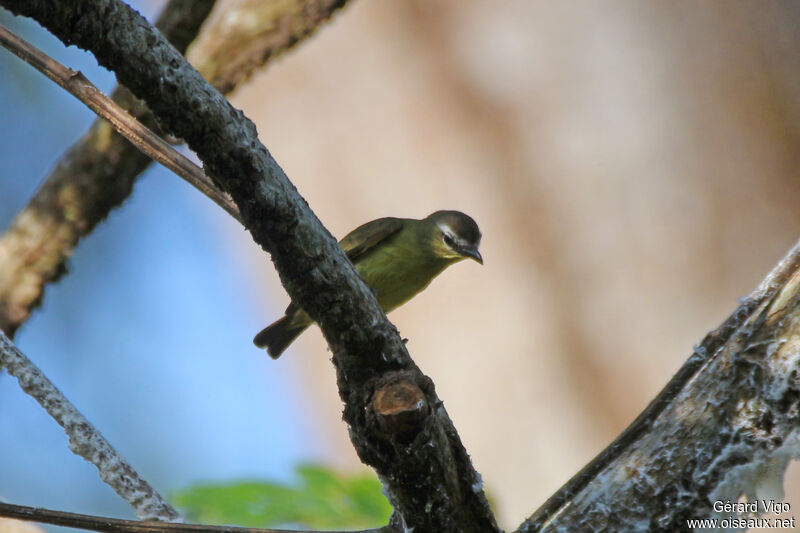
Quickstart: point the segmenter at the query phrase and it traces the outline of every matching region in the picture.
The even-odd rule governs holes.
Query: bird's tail
[[[260,348],[266,348],[268,353],[273,359],[277,359],[286,349],[310,324],[292,324],[293,315],[287,315],[278,320],[261,331],[255,336],[253,341],[256,346]]]

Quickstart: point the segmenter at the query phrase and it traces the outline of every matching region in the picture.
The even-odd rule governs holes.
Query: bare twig
[[[241,224],[241,218],[238,209],[228,196],[221,192],[216,187],[198,166],[129,114],[121,107],[101,92],[80,72],[67,68],[50,57],[0,24],[0,44],[38,70],[78,99],[100,116],[109,121],[117,132],[121,134],[146,155],[171,170],[211,199]]]
[[[269,529],[262,529],[228,526],[216,526],[192,524],[134,521],[79,514],[10,504],[0,502],[0,516],[61,526],[110,533],[265,533],[314,533],[309,531]],[[381,528],[347,532],[339,531],[327,531],[324,533],[389,533],[395,530],[388,526]]]
[[[25,355],[0,330],[0,367],[5,367],[12,376],[16,377],[22,389],[36,400],[65,431],[69,439],[70,449],[97,467],[101,479],[114,489],[134,510],[140,519],[170,521],[179,519],[180,515],[148,484],[93,426]]]

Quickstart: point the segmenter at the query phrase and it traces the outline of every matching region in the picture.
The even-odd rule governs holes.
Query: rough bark
[[[314,215],[264,146],[258,141],[255,126],[216,91],[144,19],[120,2],[111,0],[61,2],[34,0],[4,0],[0,3],[16,13],[32,17],[65,42],[93,51],[100,64],[116,72],[118,79],[151,108],[164,129],[185,140],[203,162],[207,174],[234,199],[254,240],[268,251],[290,296],[319,324],[334,354],[340,393],[345,405],[344,417],[351,430],[353,444],[363,461],[374,467],[385,482],[387,495],[395,510],[394,522],[410,530],[438,532],[485,532],[498,531],[479,479],[430,380],[417,369],[396,331],[333,238]],[[431,411],[418,426],[414,438],[404,442],[389,440],[365,416],[375,389],[384,373],[404,372],[404,378],[423,390]]]
[[[66,262],[79,241],[130,195],[136,178],[153,162],[111,128],[105,120],[97,120],[83,138],[65,153],[43,186],[0,239],[0,329],[12,337],[41,301],[46,284],[56,280],[66,271]],[[218,16],[205,29],[192,52],[192,61],[200,65],[203,73],[228,92],[268,61],[307,37],[339,8],[345,4],[346,0],[292,0],[278,3],[246,1]],[[214,2],[210,0],[170,0],[155,26],[183,53],[194,38]],[[117,87],[111,97],[148,128],[158,131],[155,119],[146,107],[123,87]],[[238,71],[228,68],[234,64],[245,70]],[[244,32],[242,24],[252,29]]]
[[[655,400],[620,437],[554,495],[519,528],[517,532],[606,530],[613,531],[686,531],[688,519],[727,518],[728,514],[713,513],[713,502],[782,498],[783,474],[790,459],[800,457],[800,275],[800,242],[761,284],[719,328],[707,335],[686,363]]]

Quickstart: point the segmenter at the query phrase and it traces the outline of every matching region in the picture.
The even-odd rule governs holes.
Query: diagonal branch
[[[712,517],[713,501],[782,497],[782,475],[790,458],[800,458],[800,379],[800,246],[799,242],[758,287],[721,326],[707,335],[689,359],[651,404],[612,444],[568,482],[518,528],[517,533],[545,531],[577,531],[601,524],[608,530],[647,530],[674,531],[687,529],[687,519]]]
[[[185,140],[203,162],[208,175],[234,199],[254,240],[271,253],[272,259],[291,298],[319,324],[334,354],[340,393],[345,403],[344,417],[350,428],[353,443],[362,460],[378,470],[395,511],[394,522],[409,530],[466,533],[499,531],[482,489],[481,482],[433,386],[412,361],[396,331],[335,240],[320,223],[258,138],[254,125],[212,88],[146,21],[121,2],[113,0],[0,0],[15,13],[31,16],[65,42],[76,44],[93,52],[101,65],[108,66],[133,93],[144,100],[169,132]],[[383,413],[372,401],[375,393],[400,381],[420,392],[419,412],[410,427],[388,427],[380,422]]]
[[[81,140],[65,153],[43,186],[0,239],[0,329],[12,337],[42,299],[45,285],[58,279],[65,270],[65,264],[78,242],[130,195],[135,180],[152,161],[114,131],[106,121],[98,120]],[[265,63],[308,37],[337,10],[345,4],[347,0],[284,0],[280,2],[265,2],[261,0],[241,0],[233,6],[216,12],[206,24],[191,53],[192,60],[206,77],[227,92]],[[170,0],[155,25],[177,49],[183,52],[194,37],[213,4],[213,0]],[[158,131],[156,122],[149,110],[121,85],[112,94],[113,99],[148,128]]]
[[[207,525],[135,521],[110,518],[57,511],[47,509],[16,505],[0,502],[0,516],[21,520],[32,521],[67,527],[107,533],[315,533],[310,531],[248,528],[228,526],[211,526]],[[347,532],[328,531],[324,533],[390,533],[395,531],[387,526],[382,528]]]
[[[98,115],[108,121],[116,131],[128,140],[148,157],[160,163],[185,180],[216,203],[238,221],[242,222],[238,209],[227,196],[220,192],[198,166],[176,150],[159,136],[138,121],[112,100],[104,95],[81,73],[65,67],[0,24],[0,44],[54,81],[77,98]]]
[[[97,467],[101,479],[114,489],[134,510],[137,516],[142,519],[169,521],[179,519],[180,515],[148,484],[93,426],[25,355],[10,341],[6,335],[0,332],[0,368],[5,367],[11,375],[17,378],[22,389],[36,400],[64,429],[69,439],[69,446],[72,451]]]

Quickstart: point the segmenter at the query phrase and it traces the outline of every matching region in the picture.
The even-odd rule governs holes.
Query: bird
[[[447,267],[464,259],[471,259],[482,265],[483,259],[478,249],[482,236],[477,224],[470,216],[458,211],[439,210],[422,219],[384,217],[363,224],[345,236],[339,243],[367,286],[372,289],[383,311],[387,313],[404,304],[424,289]],[[258,333],[252,341],[258,348],[265,348],[272,359],[277,359],[299,335],[305,331],[313,322],[306,312],[295,303],[291,303],[285,311],[285,315]]]

